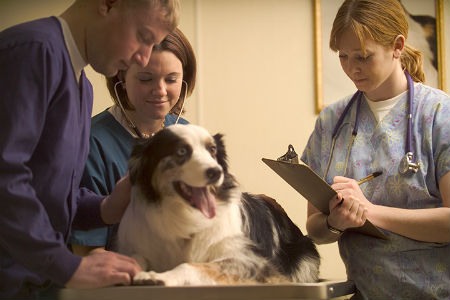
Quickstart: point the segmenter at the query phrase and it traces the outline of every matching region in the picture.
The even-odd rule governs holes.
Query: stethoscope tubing
[[[345,118],[348,114],[355,101],[357,103],[354,126],[352,133],[352,139],[351,143],[348,148],[346,158],[346,164],[345,169],[347,168],[347,165],[350,154],[351,148],[357,135],[359,122],[359,115],[363,92],[359,90],[352,96],[351,99],[344,109],[335,126],[332,133],[332,143],[330,151],[330,154],[327,165],[324,175],[324,180],[328,176],[329,170],[333,156],[335,146],[337,137],[339,134]],[[408,117],[406,140],[406,144],[405,148],[406,154],[411,153],[411,156],[413,156],[412,147],[412,118],[413,104],[414,92],[413,81],[409,73],[405,70],[405,75],[407,80],[408,92],[408,102],[407,119]],[[343,170],[345,175],[347,170]]]
[[[406,153],[413,153],[412,148],[412,113],[413,105],[414,91],[413,82],[411,77],[409,73],[405,71],[406,79],[407,77],[408,93],[408,117],[407,115],[408,120],[406,146]]]
[[[144,138],[143,134],[141,132],[135,124],[128,115],[125,110],[121,101],[117,90],[117,86],[124,83],[123,81],[117,81],[114,85],[114,89],[115,95],[117,99],[117,102],[122,113],[128,123],[138,137],[142,139]],[[188,87],[188,83],[184,80],[182,80],[182,85],[185,84],[185,89],[184,89],[182,106],[174,124],[178,124],[180,118],[185,106],[186,99]]]

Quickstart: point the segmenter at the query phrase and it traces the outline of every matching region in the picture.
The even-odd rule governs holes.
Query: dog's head
[[[166,197],[176,198],[199,210],[208,218],[214,217],[216,212],[216,198],[218,191],[223,184],[228,172],[225,149],[221,134],[212,135],[204,128],[194,125],[172,125],[160,131],[151,138],[134,148],[129,164],[131,184],[139,188],[144,195],[147,201],[158,204]]]

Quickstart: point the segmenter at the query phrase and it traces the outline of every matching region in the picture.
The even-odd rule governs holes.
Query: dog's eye
[[[176,154],[178,155],[176,156],[184,156],[186,155],[188,151],[187,151],[186,147],[179,147],[177,150]]]
[[[213,157],[215,157],[217,153],[217,147],[214,145],[209,145],[207,148],[210,153]]]

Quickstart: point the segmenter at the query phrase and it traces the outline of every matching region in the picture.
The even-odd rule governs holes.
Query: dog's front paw
[[[140,272],[136,275],[134,276],[133,281],[133,285],[149,285],[164,286],[166,283],[162,280],[157,278],[157,273],[156,273],[152,271],[148,272]]]

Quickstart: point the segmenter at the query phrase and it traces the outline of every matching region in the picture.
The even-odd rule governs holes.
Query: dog
[[[315,245],[291,220],[283,209],[275,200],[263,195],[257,195],[241,192],[237,180],[229,173],[226,153],[222,134],[211,135],[205,128],[195,125],[173,125],[161,130],[148,140],[134,148],[129,163],[129,172],[132,185],[131,200],[120,223],[118,231],[118,252],[136,258],[143,270],[134,277],[133,284],[175,286],[198,285],[218,285],[305,282],[318,282],[320,258]]]

